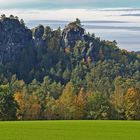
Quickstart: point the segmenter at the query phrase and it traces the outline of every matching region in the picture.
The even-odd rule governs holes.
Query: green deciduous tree
[[[90,119],[100,120],[101,119],[113,119],[114,110],[109,100],[102,94],[98,92],[94,93],[90,93],[87,98],[87,103],[86,107],[87,113],[87,118]]]
[[[9,85],[1,85],[0,88],[0,120],[16,120],[16,115],[17,105],[16,101],[15,101],[12,93],[11,92]]]

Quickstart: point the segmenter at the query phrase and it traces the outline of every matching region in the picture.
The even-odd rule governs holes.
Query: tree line
[[[0,120],[59,120],[80,120],[78,119],[92,120],[105,119],[138,120],[140,119],[140,89],[135,86],[136,82],[132,79],[126,79],[121,77],[117,77],[114,82],[115,89],[111,95],[106,95],[99,91],[94,91],[91,89],[95,87],[87,88],[83,88],[85,87],[75,85],[72,81],[68,82],[65,86],[60,83],[54,82],[53,83],[47,75],[44,79],[42,83],[35,80],[33,80],[30,84],[26,84],[23,80],[17,80],[15,75],[13,76],[10,83],[6,85],[0,85]]]

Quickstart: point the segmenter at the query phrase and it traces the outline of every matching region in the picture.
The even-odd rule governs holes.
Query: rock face
[[[34,29],[33,37],[34,39],[34,45],[39,46],[44,46],[45,44],[44,45],[45,41],[43,40],[44,30],[45,30],[43,25],[40,25]]]
[[[62,35],[61,44],[64,49],[70,48],[70,50],[73,50],[73,46],[74,48],[77,41],[84,41],[85,43],[85,45],[80,46],[81,50],[80,50],[82,54],[83,60],[83,61],[87,61],[89,58],[91,61],[95,58],[93,58],[94,47],[94,43],[92,39],[91,41],[91,37],[86,34],[84,28],[81,28],[83,27],[75,22],[73,22],[67,25],[63,31]]]
[[[99,41],[92,35],[86,33],[84,29],[81,25],[81,23],[76,21],[69,24],[62,30],[59,28],[56,30],[52,30],[49,26],[45,27],[42,25],[37,26],[37,27],[32,29],[28,29],[25,25],[23,20],[19,21],[17,17],[11,16],[8,18],[4,16],[1,16],[0,21],[0,74],[4,74],[4,76],[9,77],[13,74],[17,75],[19,79],[24,79],[28,82],[36,78],[41,80],[47,74],[56,71],[58,67],[63,69],[72,69],[72,67],[83,62],[89,65],[92,60],[98,60],[99,52],[101,44],[100,39]],[[59,79],[56,74],[55,77]]]
[[[85,30],[79,25],[75,22],[71,22],[73,23],[68,24],[68,26],[63,30],[61,44],[63,45],[61,46],[67,47],[71,47],[75,45],[76,41],[84,39],[83,38]]]
[[[0,20],[0,63],[1,63],[10,59],[14,59],[15,56],[20,52],[23,47],[28,45],[31,42],[32,38],[32,32],[28,29],[22,24],[20,23],[18,19],[10,18],[4,18]]]
[[[45,47],[43,46],[47,47],[47,41],[49,38],[53,38],[57,33],[54,31],[52,31],[50,27],[43,28],[45,27],[42,25],[40,25],[32,30],[28,29],[24,24],[24,21],[21,22],[16,18],[12,16],[13,17],[6,18],[8,17],[4,17],[0,19],[0,64],[4,63],[8,61],[10,62],[15,60],[19,58],[21,50],[25,47],[32,46]],[[90,42],[90,37],[86,34],[84,28],[82,28],[82,26],[76,22],[72,22],[67,25],[62,32],[60,42],[60,47],[64,49],[70,49],[70,51],[73,51],[76,43],[77,43],[78,40],[86,42],[86,45],[85,45],[81,47],[81,51],[82,55],[85,60],[86,61],[89,56],[91,60],[92,59],[94,48],[94,44],[91,40]]]

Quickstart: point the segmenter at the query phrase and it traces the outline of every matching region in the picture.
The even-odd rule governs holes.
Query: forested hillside
[[[18,17],[1,15],[0,24],[0,120],[19,120],[54,119],[129,119],[136,120],[140,119],[140,54],[119,49],[116,42],[102,40],[94,35],[86,32],[79,19],[70,23],[63,29],[54,30],[47,26],[40,25],[32,29],[27,28],[23,20],[19,20]]]

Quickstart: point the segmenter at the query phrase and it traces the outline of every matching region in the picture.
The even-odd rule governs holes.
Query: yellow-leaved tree
[[[125,96],[125,114],[127,119],[132,120],[139,120],[140,118],[140,90],[136,88],[132,87],[133,88],[129,88]]]

